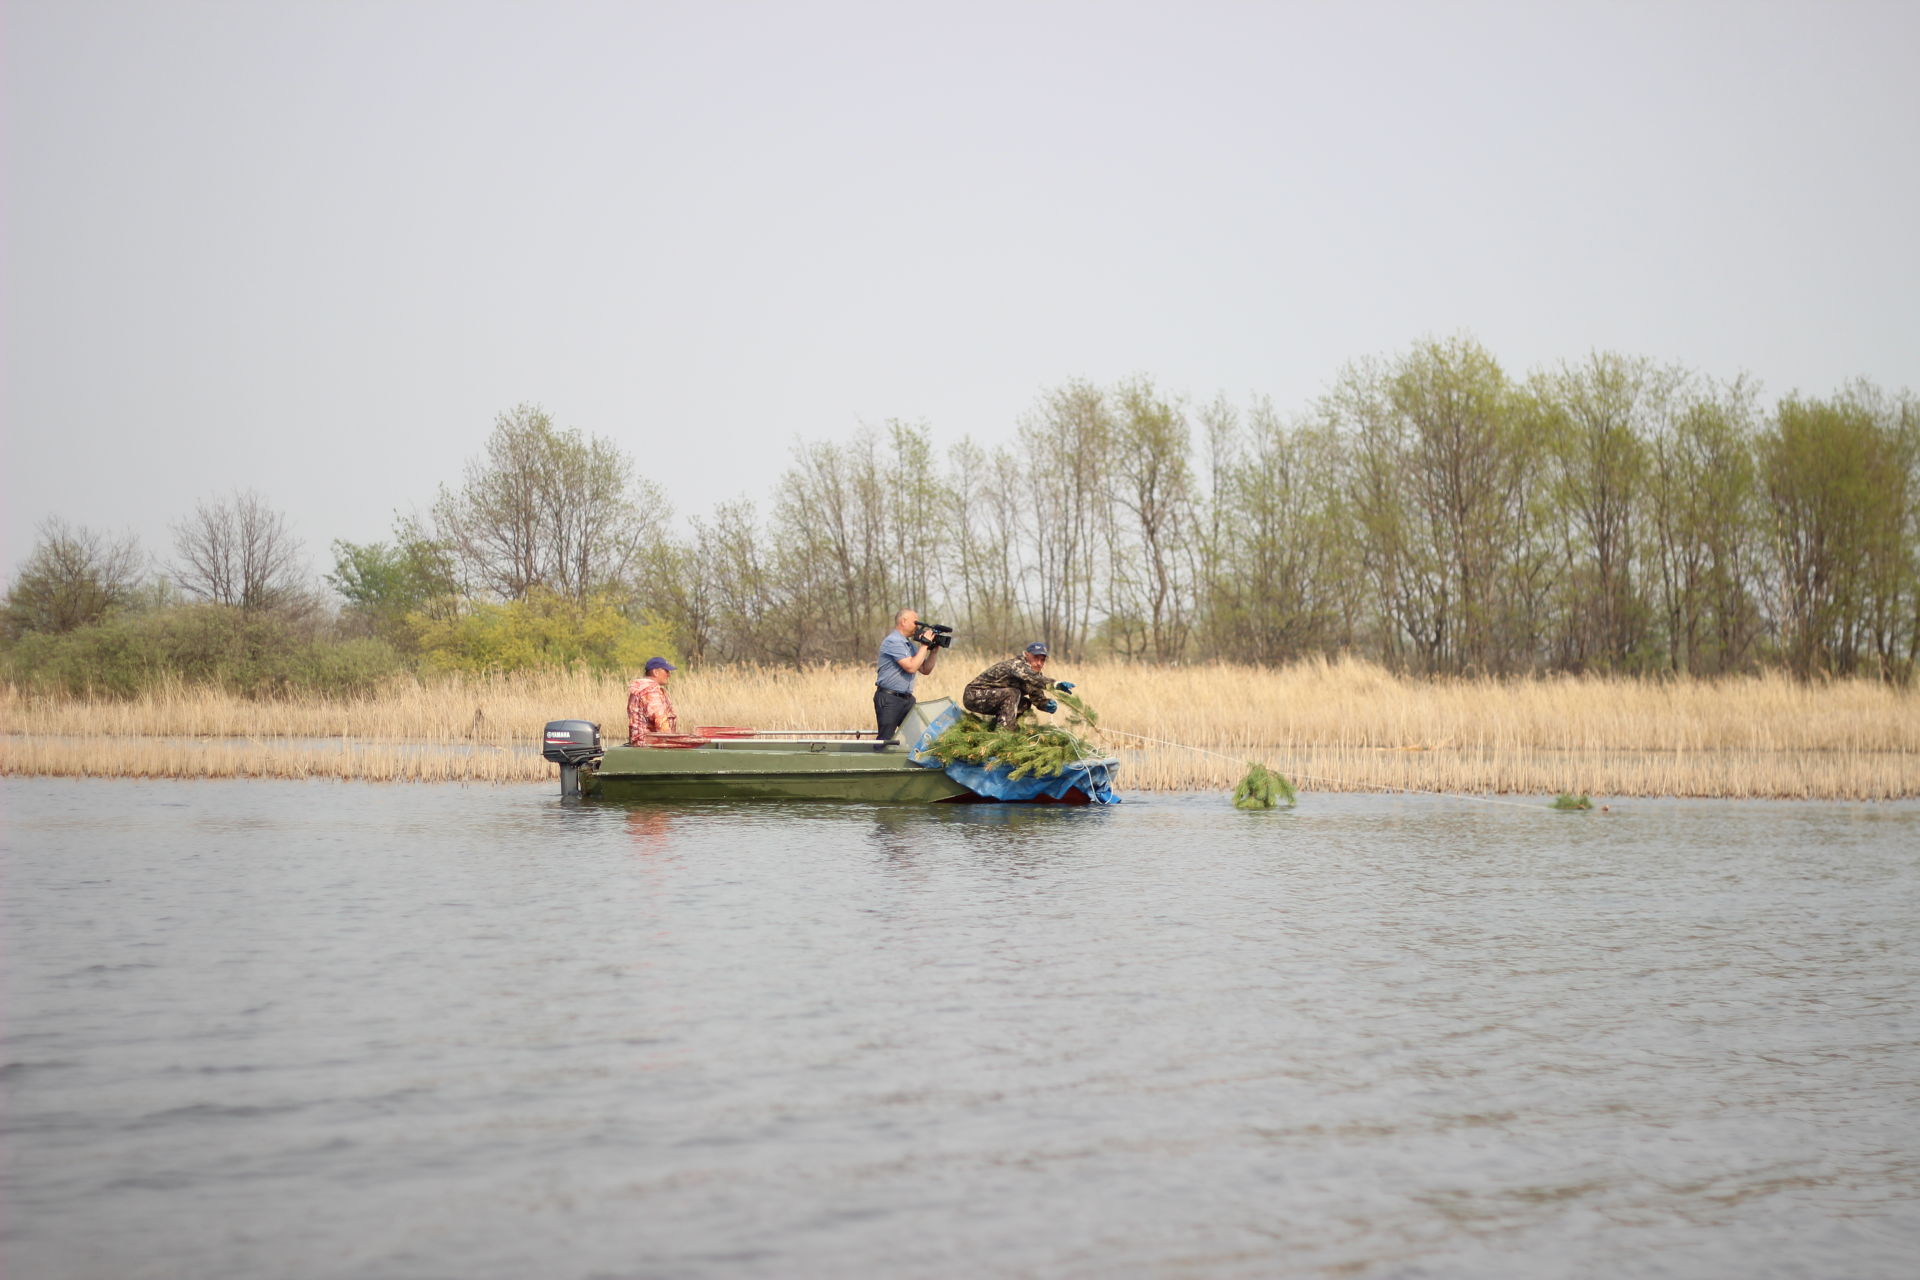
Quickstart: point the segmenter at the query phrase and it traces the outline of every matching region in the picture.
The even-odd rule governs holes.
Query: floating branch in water
[[[1297,803],[1297,791],[1286,777],[1270,770],[1258,762],[1250,762],[1248,771],[1233,792],[1232,801],[1235,807],[1245,810],[1264,810],[1281,806],[1292,807]]]
[[[1563,791],[1557,795],[1549,807],[1556,810],[1567,811],[1584,811],[1593,809],[1592,801],[1586,793],[1577,794]]]

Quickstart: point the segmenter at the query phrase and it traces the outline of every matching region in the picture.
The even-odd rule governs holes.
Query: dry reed
[[[492,747],[471,751],[423,749],[345,741],[323,744],[275,740],[211,739],[192,741],[140,738],[90,737],[54,739],[19,738],[0,745],[0,773],[66,777],[334,779],[391,782],[532,782],[552,777],[554,768],[534,751]]]
[[[1711,681],[1565,677],[1530,680],[1415,680],[1358,660],[1313,661],[1279,669],[1088,664],[1070,672],[1108,727],[1129,787],[1150,790],[1230,787],[1254,758],[1285,773],[1306,789],[1476,791],[1553,794],[1894,798],[1920,795],[1920,694],[1866,680],[1802,685],[1774,674]],[[180,685],[128,701],[35,698],[0,686],[0,773],[157,777],[248,776],[515,781],[551,776],[535,749],[542,724],[562,717],[594,720],[616,741],[624,729],[624,681],[579,673],[396,681],[374,697],[261,703]],[[807,669],[738,667],[683,670],[671,686],[684,725],[735,724],[769,728],[846,729],[871,727],[870,667]],[[947,659],[921,686],[921,697],[954,696],[983,661]],[[1127,735],[1140,735],[1185,747],[1149,745]]]

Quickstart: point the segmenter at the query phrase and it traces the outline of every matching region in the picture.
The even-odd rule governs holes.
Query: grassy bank
[[[1402,678],[1366,662],[1309,662],[1281,670],[1217,666],[1175,669],[1109,664],[1060,669],[1102,714],[1110,746],[1126,761],[1125,786],[1149,790],[1228,788],[1254,757],[1292,776],[1307,790],[1404,788],[1544,794],[1571,789],[1595,794],[1871,798],[1920,796],[1920,695],[1863,680],[1805,686],[1776,676],[1654,682],[1594,677],[1525,681],[1422,681]],[[624,683],[604,677],[549,675],[397,682],[363,698],[260,703],[193,688],[171,687],[125,702],[30,698],[0,689],[0,773],[160,777],[247,776],[513,781],[552,777],[536,750],[539,729],[550,718],[595,719],[613,740],[624,730]],[[872,727],[868,668],[806,670],[736,668],[681,671],[671,686],[684,723],[830,729]],[[954,696],[982,661],[953,662],[921,683],[921,696]]]

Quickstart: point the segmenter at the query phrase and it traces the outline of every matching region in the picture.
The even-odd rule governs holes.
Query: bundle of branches
[[[1271,771],[1258,762],[1250,762],[1249,770],[1235,789],[1231,800],[1236,807],[1245,810],[1271,809],[1283,804],[1290,808],[1297,802],[1297,793],[1288,779],[1282,775]]]
[[[1017,780],[1030,774],[1041,777],[1057,776],[1066,766],[1080,759],[1098,756],[1092,745],[1064,728],[1036,723],[1030,716],[1021,718],[1011,730],[1000,730],[995,721],[964,711],[956,722],[926,749],[944,764],[960,761],[990,767],[1009,766],[1009,779]]]
[[[1569,811],[1587,811],[1593,808],[1590,797],[1584,793],[1563,792],[1557,795],[1549,807],[1556,810]]]

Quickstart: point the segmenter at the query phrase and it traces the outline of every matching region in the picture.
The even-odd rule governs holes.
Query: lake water
[[[1910,1277],[1920,1245],[1920,805],[1626,801],[1603,814],[1441,799],[1307,794],[1296,813],[1240,814],[1220,794],[1137,798],[1110,810],[735,805],[634,810],[559,801],[556,788],[216,782],[158,784],[6,779],[4,803],[4,1273],[6,1277],[672,1277],[743,1276]]]

